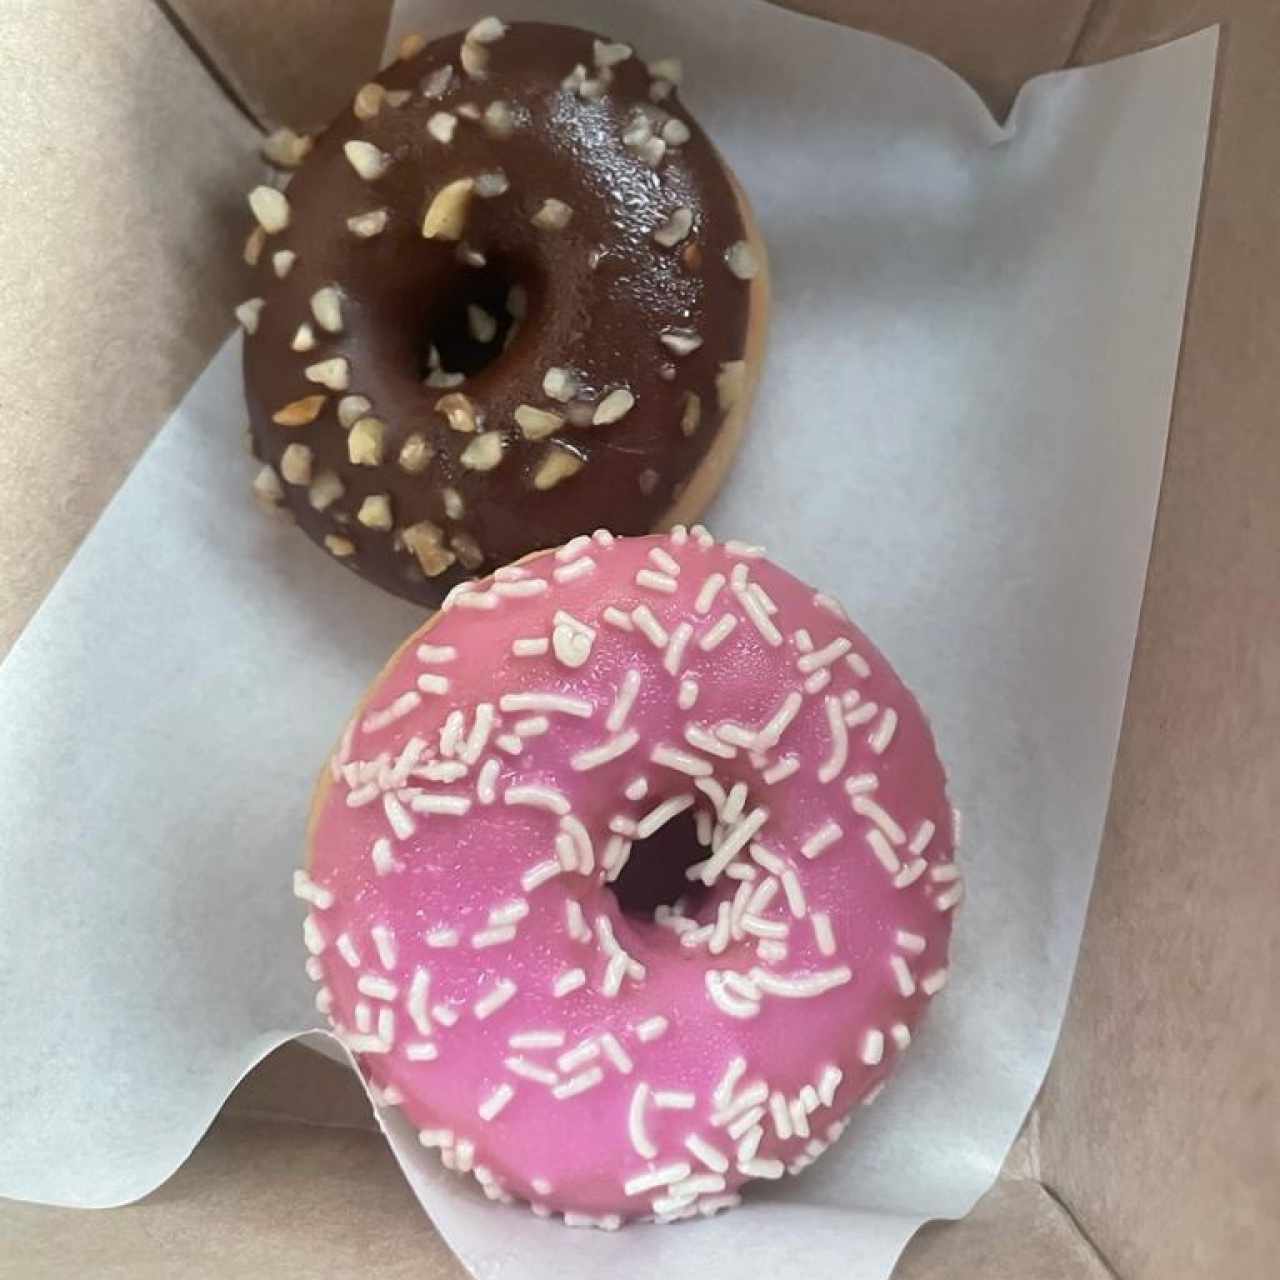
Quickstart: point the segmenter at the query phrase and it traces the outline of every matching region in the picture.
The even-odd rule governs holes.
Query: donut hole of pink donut
[[[474,1175],[491,1199],[524,1201],[577,1225],[613,1226],[644,1216],[667,1222],[729,1208],[746,1182],[801,1172],[842,1132],[851,1109],[877,1095],[947,977],[952,911],[962,896],[944,774],[923,712],[886,660],[836,605],[747,547],[678,528],[666,537],[581,539],[460,589],[380,676],[338,749],[315,804],[310,863],[294,887],[311,905],[304,933],[320,1008],[355,1055],[381,1102],[398,1106],[449,1168]]]

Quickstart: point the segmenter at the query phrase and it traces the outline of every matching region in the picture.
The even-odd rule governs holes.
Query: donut
[[[251,449],[262,464],[253,488],[267,508],[287,515],[341,564],[396,594],[432,606],[457,582],[602,525],[635,535],[695,519],[715,493],[739,442],[763,352],[768,297],[764,248],[737,180],[679,99],[679,61],[644,62],[629,46],[569,27],[486,18],[465,32],[432,41],[406,37],[396,61],[356,93],[352,107],[314,140],[285,131],[271,136],[267,154],[292,170],[286,190],[260,185],[248,197],[257,224],[246,246],[252,297],[239,306]]]
[[[669,1222],[735,1205],[743,1183],[803,1170],[842,1132],[852,1107],[876,1097],[947,977],[952,911],[963,896],[943,770],[924,714],[891,667],[836,603],[763,558],[758,549],[677,526],[669,535],[616,540],[601,531],[459,587],[377,678],[322,776],[312,808],[307,868],[294,874],[319,1009],[356,1057],[378,1101],[399,1107],[450,1168],[474,1174],[490,1198],[525,1201],[574,1225],[612,1227],[641,1216]]]

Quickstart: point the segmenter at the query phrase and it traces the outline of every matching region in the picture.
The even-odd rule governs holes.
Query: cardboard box
[[[1057,67],[1104,59],[1224,21],[1214,127],[1161,505],[1106,838],[1071,1005],[1052,1073],[1000,1180],[966,1221],[927,1226],[901,1258],[899,1278],[1274,1276],[1280,1251],[1280,936],[1272,917],[1280,896],[1280,539],[1280,365],[1273,356],[1280,336],[1280,8],[1270,0],[979,0],[947,10],[922,0],[805,0],[796,7],[878,31],[934,53],[970,79],[1000,112],[1026,77]],[[0,652],[11,643],[141,451],[226,333],[236,283],[227,269],[245,229],[239,197],[255,173],[254,138],[260,124],[323,120],[380,54],[385,0],[337,5],[307,0],[256,7],[247,0],[115,0],[108,6],[51,0],[0,7],[0,48],[29,73],[5,77],[5,254],[0,256],[0,369],[7,410],[0,418]],[[0,1203],[0,1277],[261,1275],[461,1277],[464,1273],[425,1221],[370,1120],[364,1097],[345,1070],[292,1047],[270,1058],[234,1095],[192,1158],[173,1180],[137,1206],[96,1214]]]

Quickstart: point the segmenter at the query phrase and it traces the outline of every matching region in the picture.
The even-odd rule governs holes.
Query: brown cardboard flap
[[[1106,835],[1069,1013],[1041,1105],[1043,1175],[1124,1277],[1276,1276],[1280,1251],[1280,938],[1275,915],[1280,889],[1280,498],[1280,240],[1276,237],[1280,194],[1280,7],[1271,0],[1140,0],[1099,6],[1079,53],[1093,61],[1227,19],[1220,55],[1217,106],[1163,490]]]

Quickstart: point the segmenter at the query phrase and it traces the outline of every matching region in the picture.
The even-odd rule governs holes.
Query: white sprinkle
[[[655,1092],[651,1097],[655,1106],[662,1109],[677,1109],[686,1110],[694,1108],[696,1104],[696,1095],[689,1091],[680,1091],[667,1090]]]
[[[772,616],[778,612],[778,607],[761,584],[752,581],[747,588],[756,599],[767,614]]]
[[[529,1049],[557,1048],[563,1045],[565,1037],[564,1032],[559,1030],[534,1030],[514,1033],[508,1038],[508,1045],[513,1048],[524,1050]]]
[[[514,1074],[547,1086],[553,1086],[559,1082],[559,1077],[557,1073],[519,1056],[514,1056],[504,1059],[504,1066]]]
[[[428,947],[436,949],[450,948],[458,945],[459,935],[457,931],[451,928],[438,928],[425,934],[425,940]]]
[[[591,536],[583,534],[573,537],[555,551],[554,557],[557,562],[565,563],[573,560],[584,552],[589,549],[592,544]]]
[[[871,1028],[865,1034],[860,1052],[861,1061],[868,1066],[878,1065],[883,1060],[884,1044],[884,1035],[878,1028]]]
[[[899,993],[904,997],[910,997],[915,993],[916,985],[912,974],[906,962],[902,956],[895,954],[890,957],[890,965]]]
[[[857,706],[852,710],[846,712],[845,719],[846,726],[851,728],[859,726],[868,722],[875,717],[879,709],[877,704],[872,701]]]
[[[308,902],[320,910],[325,910],[332,906],[335,899],[332,892],[314,883],[305,870],[295,870],[293,874],[293,893],[300,899]]]
[[[660,744],[651,753],[650,760],[657,765],[675,770],[692,777],[702,777],[711,775],[713,771],[711,763],[676,748]]]
[[[824,955],[829,956],[834,955],[836,950],[836,944],[829,916],[822,912],[813,912],[810,917],[811,924],[819,952]]]
[[[521,887],[526,892],[530,892],[560,874],[562,868],[559,862],[549,859],[538,863],[526,870],[521,876]]]
[[[844,789],[851,798],[872,792],[878,787],[878,777],[874,774],[866,773],[848,776],[844,783]]]
[[[733,759],[737,754],[736,748],[722,742],[700,725],[691,723],[684,729],[684,736],[687,742],[698,749],[725,759]]]
[[[755,737],[755,745],[757,749],[768,749],[776,745],[803,705],[803,696],[800,692],[793,690],[786,695],[778,709]]]
[[[650,1140],[645,1129],[645,1111],[649,1093],[648,1083],[640,1082],[634,1090],[628,1108],[628,1133],[633,1148],[642,1158],[653,1159],[657,1154],[657,1149]]]
[[[565,971],[558,975],[553,984],[553,995],[557,998],[561,998],[586,985],[587,976],[584,970],[580,968],[575,968]]]
[[[687,622],[680,622],[671,634],[670,640],[664,658],[664,668],[673,676],[677,674],[682,661],[687,644],[692,635],[693,627]]]
[[[634,629],[630,616],[613,606],[608,606],[603,611],[601,616],[604,622],[622,631],[630,632]]]
[[[906,1024],[900,1022],[892,1025],[890,1029],[890,1035],[895,1045],[900,1051],[904,1051],[911,1044],[911,1033]]]
[[[763,547],[746,543],[740,540],[730,539],[723,544],[725,552],[732,557],[743,559],[758,559],[763,557],[765,553]]]
[[[667,821],[694,805],[694,797],[688,793],[668,799],[651,809],[638,823],[636,829],[636,838],[645,839],[661,828]],[[732,858],[732,853],[726,862]]]
[[[456,1024],[459,1019],[459,1013],[455,1008],[438,1002],[432,1009],[432,1015],[437,1022],[446,1027],[451,1027]]]
[[[757,1123],[747,1131],[738,1144],[736,1153],[737,1161],[742,1162],[750,1160],[756,1156],[764,1134],[763,1126]],[[724,1183],[723,1179],[718,1179],[720,1185],[714,1189],[719,1190],[723,1189]]]
[[[336,940],[335,945],[342,959],[353,969],[361,968],[361,957],[350,936],[347,932],[342,932]]]
[[[927,942],[923,936],[904,930],[898,930],[895,935],[895,944],[903,950],[913,954],[921,954],[926,948]]]
[[[421,703],[421,697],[413,691],[407,691],[396,698],[389,706],[373,712],[364,718],[360,726],[361,732],[366,734],[379,731],[407,715]]]
[[[788,976],[780,975],[764,969],[754,968],[750,971],[750,976],[764,992],[781,997],[800,998],[813,998],[852,980],[852,971],[845,965],[835,969]]]
[[[608,998],[615,998],[620,992],[623,979],[627,972],[628,966],[628,957],[621,952],[611,957],[605,971],[600,990],[602,994]]]
[[[531,598],[545,593],[550,588],[545,580],[538,578],[529,578],[520,580],[504,580],[496,581],[492,589],[495,596],[511,599]]]
[[[579,578],[593,573],[596,567],[596,563],[591,557],[582,557],[553,571],[553,576],[557,582],[563,583],[573,581]]]
[[[743,932],[759,938],[770,939],[785,939],[789,932],[789,926],[782,922],[766,920],[752,914],[744,914],[740,922],[740,927]]]
[[[546,655],[550,647],[550,641],[545,637],[522,637],[514,640],[511,647],[512,655],[518,657],[529,657]]]
[[[760,1006],[757,1002],[739,997],[726,989],[724,974],[715,970],[710,970],[705,975],[705,984],[709,996],[718,1009],[730,1016],[744,1020],[754,1018],[760,1011]]]
[[[606,1056],[619,1072],[623,1074],[630,1074],[634,1068],[634,1062],[622,1046],[612,1034],[606,1032],[601,1037],[600,1042]]]
[[[780,888],[780,882],[777,878],[770,876],[763,881],[752,892],[747,902],[746,911],[758,915],[767,909]]]
[[[829,666],[850,651],[852,647],[851,641],[845,637],[838,637],[821,649],[806,653],[798,660],[797,667],[805,675]]]
[[[780,759],[762,773],[763,781],[769,785],[773,785],[788,778],[800,768],[800,762],[797,756],[787,756]]]
[[[726,1132],[728,1137],[736,1141],[744,1136],[748,1131],[757,1126],[765,1114],[765,1107],[756,1105],[740,1115],[728,1125]]]
[[[736,615],[726,612],[719,618],[715,624],[700,636],[698,646],[703,652],[711,652],[727,639],[739,623]]]
[[[446,760],[444,761],[430,761],[425,766],[411,770],[411,776],[425,779],[429,781],[446,783],[456,781],[465,776],[467,772],[467,766],[458,761]]]
[[[775,1132],[779,1140],[785,1141],[792,1137],[793,1129],[789,1109],[786,1100],[782,1094],[775,1090],[771,1095],[769,1101],[769,1111]]]
[[[949,974],[947,969],[943,968],[934,971],[923,977],[920,982],[920,989],[928,996],[933,996],[945,986],[948,979]]]
[[[313,957],[322,954],[326,948],[326,943],[312,914],[308,913],[303,922],[304,940],[307,949]]]
[[[510,1084],[503,1082],[477,1107],[477,1112],[482,1120],[491,1121],[502,1111],[515,1095],[515,1090]]]
[[[744,611],[763,639],[771,646],[780,646],[783,641],[782,635],[756,596],[745,588],[739,589],[735,588],[735,594]]]
[[[405,809],[396,796],[388,792],[383,795],[383,801],[384,813],[396,837],[401,840],[408,839],[416,832],[416,824],[411,816]]]
[[[746,1071],[748,1065],[744,1057],[737,1056],[730,1060],[722,1077],[714,1088],[712,1098],[716,1109],[722,1109],[728,1106],[738,1082]]]
[[[333,1005],[332,991],[326,986],[322,986],[317,989],[315,997],[315,1005],[317,1012],[327,1017],[331,1014]]]
[[[371,935],[380,963],[384,969],[390,971],[395,967],[397,956],[397,948],[394,934],[392,930],[386,926],[379,924],[371,927]]]
[[[433,815],[462,816],[468,813],[472,803],[470,797],[433,793],[424,793],[413,797],[410,802],[410,806],[415,812]]]
[[[686,677],[681,680],[678,691],[677,704],[681,710],[689,710],[695,705],[699,695],[699,686],[696,680],[690,677]]]
[[[386,1046],[388,1051],[394,1045],[395,1035],[395,1013],[393,1009],[384,1005],[378,1012],[377,1023],[377,1037]]]
[[[550,721],[544,716],[538,715],[521,719],[514,724],[514,731],[517,737],[524,738],[538,736],[547,733],[550,729]]]
[[[552,1096],[558,1100],[563,1100],[577,1095],[599,1084],[604,1078],[604,1071],[596,1065],[552,1088]]]
[[[941,894],[934,900],[934,906],[940,912],[945,912],[952,909],[962,900],[964,893],[963,882],[957,881],[952,887]]]
[[[483,764],[477,779],[477,800],[484,805],[489,805],[495,802],[496,796],[496,785],[501,769],[501,764],[497,759],[492,757]]]
[[[428,1129],[419,1132],[419,1141],[424,1148],[442,1148],[452,1147],[454,1140],[454,1136],[451,1130],[445,1129]]]
[[[928,846],[936,830],[934,823],[926,818],[918,827],[908,846],[909,851],[914,855],[921,855]]]
[[[499,705],[502,711],[514,713],[523,712],[545,712],[565,714],[581,718],[589,718],[593,711],[592,704],[587,700],[570,696],[544,693],[511,693],[502,695]]]
[[[359,1001],[355,1008],[355,1019],[357,1030],[366,1033],[371,1032],[373,1016],[371,1007],[366,1001]]]
[[[718,904],[717,916],[713,930],[707,943],[709,952],[714,955],[720,954],[726,949],[731,937],[731,908],[729,902],[722,901]]]
[[[563,1053],[557,1059],[556,1065],[559,1070],[565,1072],[570,1072],[599,1057],[601,1052],[600,1044],[594,1038],[589,1038]]]
[[[454,1153],[458,1170],[465,1173],[470,1171],[474,1154],[474,1144],[468,1139],[460,1139],[454,1149]]]
[[[420,1035],[429,1036],[432,1030],[430,1017],[427,1011],[427,1003],[430,979],[428,971],[421,967],[416,967],[406,1000],[406,1010]]]
[[[631,709],[641,686],[641,676],[638,670],[629,669],[624,676],[613,704],[605,721],[605,728],[612,733],[619,733]]]
[[[425,664],[444,664],[457,660],[458,650],[453,646],[437,646],[422,644],[416,649],[416,655],[419,661]]]
[[[927,863],[924,858],[920,857],[905,865],[894,879],[893,884],[896,889],[906,888],[913,884],[926,869]]]
[[[517,931],[513,925],[490,928],[475,933],[471,936],[470,943],[474,949],[482,949],[493,946],[505,944],[515,939]]]
[[[376,1035],[370,1034],[348,1034],[344,1038],[344,1042],[351,1052],[364,1055],[385,1054],[390,1052],[391,1046]]]
[[[871,819],[894,844],[902,844],[906,838],[905,833],[901,827],[877,802],[866,795],[859,795],[853,798],[852,806],[855,812]]]
[[[523,743],[520,737],[512,733],[499,735],[495,740],[495,744],[499,749],[510,755],[519,756],[523,749]]]
[[[656,648],[665,649],[669,638],[667,633],[649,608],[644,605],[640,605],[633,609],[630,616],[635,625],[650,641]]]
[[[629,858],[632,846],[631,841],[617,834],[612,834],[607,842],[601,861],[602,868],[607,874],[607,878],[611,881],[616,879]]]
[[[891,743],[897,726],[897,713],[891,708],[886,708],[880,722],[870,736],[868,740],[871,750],[878,755],[883,753]]]
[[[483,996],[473,1004],[472,1011],[477,1020],[483,1021],[496,1012],[514,996],[518,989],[516,983],[503,977]]]
[[[304,966],[305,971],[307,975],[312,981],[319,982],[324,976],[325,970],[323,964],[315,954],[308,956]]]
[[[781,877],[781,881],[788,905],[793,917],[800,920],[806,912],[806,904],[802,888],[798,877],[793,869],[788,868]]]
[[[562,793],[550,787],[537,784],[509,787],[504,794],[504,803],[508,806],[527,806],[550,812],[558,816],[562,816],[570,812],[570,803]]]
[[[707,862],[702,873],[703,884],[711,885],[721,872],[754,837],[768,818],[768,810],[762,807],[757,807],[736,825]]]
[[[697,614],[704,615],[708,613],[718,594],[725,584],[726,580],[724,575],[717,572],[709,575],[704,581],[694,602],[694,609]]]
[[[819,769],[818,778],[820,783],[827,784],[837,778],[844,768],[848,758],[848,733],[844,721],[842,708],[839,699],[829,695],[825,700],[825,705],[831,737],[831,747],[829,756]]]
[[[788,1107],[789,1115],[795,1136],[802,1139],[810,1137],[811,1130],[808,1123],[807,1112],[801,1099],[798,1097],[790,1100]]]
[[[824,668],[810,676],[804,681],[804,689],[807,694],[815,695],[823,690],[830,682],[830,670]]]
[[[719,1175],[725,1173],[729,1167],[729,1160],[718,1148],[695,1133],[687,1135],[684,1144],[687,1150],[708,1168]]]
[[[738,1165],[739,1171],[750,1177],[773,1179],[781,1178],[786,1171],[786,1167],[781,1160],[756,1158],[752,1160],[743,1162]]]
[[[639,740],[639,733],[633,729],[629,729],[615,737],[595,747],[584,750],[574,755],[569,763],[575,771],[589,771],[618,758],[633,748]]]
[[[835,1094],[843,1078],[843,1072],[836,1065],[827,1065],[823,1070],[818,1082],[817,1093],[822,1105],[828,1107],[832,1106]]]
[[[961,874],[959,869],[953,862],[937,863],[930,870],[930,880],[936,883],[952,882],[959,879]]]
[[[679,577],[681,570],[680,564],[666,551],[660,547],[654,547],[649,550],[649,557],[661,572],[673,577]]]
[[[662,1036],[668,1028],[668,1022],[666,1018],[660,1015],[654,1015],[637,1025],[634,1029],[637,1038],[643,1043],[648,1043]]]
[[[747,788],[745,783],[739,782],[732,786],[720,812],[720,819],[727,827],[739,820],[743,812],[747,795]]]
[[[634,1176],[624,1183],[624,1193],[628,1195],[636,1195],[648,1190],[681,1181],[691,1174],[691,1166],[686,1162],[675,1162]]]
[[[901,864],[891,845],[879,829],[873,827],[866,832],[866,839],[877,859],[890,874],[897,874],[901,868]]]

